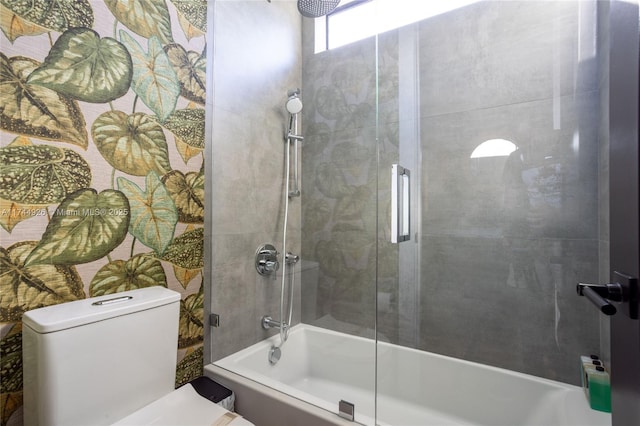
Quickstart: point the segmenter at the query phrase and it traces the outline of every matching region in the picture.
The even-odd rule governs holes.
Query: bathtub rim
[[[233,364],[239,359],[241,360],[257,351],[263,350],[280,341],[279,336],[274,335],[207,365],[213,371],[223,371],[229,373],[225,376],[240,379],[235,381],[247,381],[254,386],[254,389],[262,389],[261,394],[277,392],[283,398],[314,411],[318,410],[338,419],[337,410],[337,403],[334,409],[330,402],[285,383],[266,376],[259,372],[240,366],[237,370],[233,368]],[[376,348],[377,356],[384,356],[385,348],[398,349],[420,355],[426,355],[449,362],[481,369],[487,372],[493,372],[513,378],[526,380],[548,388],[550,391],[583,396],[583,389],[579,386],[512,370],[436,353],[417,349],[341,332],[303,323],[292,326],[290,337],[299,334],[304,336],[306,331],[345,337],[367,343]],[[360,423],[356,420],[356,424],[375,424],[373,417],[361,414]],[[376,389],[385,393],[381,388],[377,378]],[[612,420],[609,413],[609,422],[601,424],[610,426]],[[377,418],[378,424],[385,424],[381,420]],[[374,394],[373,398],[377,401],[379,396]],[[587,408],[589,402],[584,401]],[[223,365],[216,365],[219,361]]]
[[[282,421],[282,416],[296,419],[296,424],[336,426],[362,425],[362,423],[349,421],[340,417],[335,413],[276,389],[214,364],[210,363],[204,366],[204,375],[232,390],[236,397],[236,412],[257,425],[280,425]],[[262,401],[255,403],[258,396]],[[250,404],[245,403],[250,400]]]

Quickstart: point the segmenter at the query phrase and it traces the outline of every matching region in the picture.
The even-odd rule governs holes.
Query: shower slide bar
[[[289,113],[289,123],[287,133],[285,139],[285,143],[287,143],[287,150],[290,150],[292,143],[294,152],[293,159],[293,188],[288,191],[288,197],[291,198],[300,196],[299,179],[298,141],[302,141],[304,137],[298,134],[298,115],[302,109],[302,103],[299,96],[300,94],[300,89],[295,89],[288,92],[288,99],[286,103],[286,108]]]
[[[280,344],[271,346],[268,359],[271,365],[275,365],[279,360],[282,354],[281,348],[287,340],[292,322],[293,312],[293,301],[295,277],[295,269],[292,270],[289,277],[287,297],[285,299],[285,288],[284,283],[285,277],[283,272],[283,285],[281,289],[280,312],[280,321],[274,319],[268,315],[263,316],[261,320],[262,328],[266,329],[275,328],[280,330]],[[291,265],[293,269],[294,265],[300,260],[299,256],[287,251],[284,261],[284,265]],[[288,314],[286,314],[285,310],[288,310]]]
[[[267,314],[262,318],[261,322],[263,329],[275,328],[279,329],[280,343],[272,346],[269,355],[269,361],[272,365],[278,362],[282,354],[281,348],[287,340],[292,320],[293,308],[293,300],[295,277],[295,263],[299,262],[299,257],[287,251],[287,237],[289,202],[291,198],[301,196],[298,184],[298,144],[303,138],[298,132],[298,115],[302,110],[303,106],[300,97],[300,89],[294,89],[287,92],[288,97],[285,106],[289,115],[288,128],[285,134],[285,172],[284,211],[282,239],[282,250],[284,257],[282,264],[282,276],[280,292],[280,320],[275,320]],[[264,247],[258,249],[256,260],[256,267],[259,273],[273,274],[278,269],[277,250],[272,246]],[[291,171],[291,151],[293,141],[294,157],[293,189],[290,189]],[[290,265],[292,269],[288,275],[287,270]],[[287,287],[287,276],[289,280]]]
[[[299,167],[298,154],[298,142],[303,140],[303,136],[295,135],[290,132],[287,136],[287,142],[289,145],[286,149],[290,149],[290,144],[293,139],[293,149],[294,153],[293,158],[293,187],[288,193],[289,198],[295,197],[299,197],[301,194],[299,187],[299,178],[298,171]]]

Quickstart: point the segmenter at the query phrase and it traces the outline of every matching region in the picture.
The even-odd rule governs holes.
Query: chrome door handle
[[[397,243],[410,240],[410,210],[411,206],[410,199],[410,170],[396,164],[392,164],[391,183],[391,243]]]

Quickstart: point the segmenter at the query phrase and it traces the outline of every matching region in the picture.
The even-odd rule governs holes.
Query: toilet
[[[205,426],[216,425],[252,425],[248,421],[213,402],[202,390],[207,381],[219,386],[205,377],[174,390],[176,364],[180,299],[179,293],[159,286],[146,288],[76,301],[28,311],[23,316],[24,426],[155,425]]]

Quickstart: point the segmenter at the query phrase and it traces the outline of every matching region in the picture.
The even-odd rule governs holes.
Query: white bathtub
[[[292,327],[289,339],[282,348],[282,359],[274,366],[267,361],[270,347],[280,339],[276,335],[215,363],[209,372],[221,368],[266,386],[263,390],[265,396],[273,397],[272,388],[293,397],[292,401],[302,400],[336,414],[339,399],[355,404],[355,422],[374,426],[375,409],[377,405],[377,424],[382,425],[405,426],[451,425],[522,426],[606,426],[611,424],[611,415],[590,409],[581,388],[524,374],[385,343],[378,343],[378,365],[377,404],[375,399],[375,343],[371,340],[302,324]],[[233,375],[225,374],[226,380],[233,380]]]

